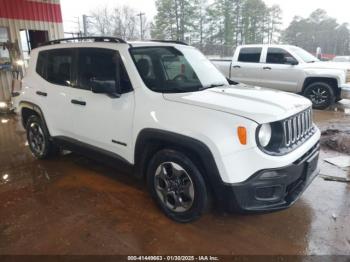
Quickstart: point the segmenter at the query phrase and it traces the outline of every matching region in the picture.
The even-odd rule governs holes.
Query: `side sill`
[[[112,164],[114,166],[122,167],[126,167],[130,168],[134,166],[124,158],[119,155],[109,151],[93,146],[71,138],[63,136],[56,136],[52,138],[53,142],[62,148],[85,156],[88,158],[91,158],[108,164]]]

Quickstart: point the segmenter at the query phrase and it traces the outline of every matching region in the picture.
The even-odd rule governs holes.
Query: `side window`
[[[42,78],[47,79],[47,73],[46,66],[47,52],[43,51],[39,52],[36,65],[36,71]]]
[[[52,50],[47,51],[46,60],[46,68],[44,68],[42,72],[46,72],[46,80],[54,84],[65,86],[72,86],[72,82],[73,60],[73,51],[70,49],[58,49]],[[38,65],[37,68],[38,70]]]
[[[250,47],[248,48],[242,48],[240,51],[239,57],[238,60],[240,62],[255,63],[259,63],[260,61],[261,54],[262,50],[262,48],[256,48]]]
[[[286,64],[287,59],[288,57],[295,60],[293,56],[283,49],[279,48],[268,48],[266,63],[275,64]]]
[[[130,80],[124,66],[121,61],[118,57],[119,54],[114,50],[98,48],[79,48],[78,73],[78,78],[79,82],[78,87],[79,88],[87,90],[91,90],[92,86],[102,86],[115,89],[117,82],[117,62],[120,61],[120,84],[122,89],[122,93],[130,92],[132,88]]]

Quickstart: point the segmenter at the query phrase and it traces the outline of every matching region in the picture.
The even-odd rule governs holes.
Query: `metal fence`
[[[213,58],[229,58],[231,59],[235,50],[236,47],[234,46],[225,45],[217,44],[205,44],[195,43],[191,43],[192,46],[194,46],[200,50],[201,50],[202,53],[208,57]]]

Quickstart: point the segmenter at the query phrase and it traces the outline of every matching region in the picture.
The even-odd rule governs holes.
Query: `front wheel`
[[[303,94],[306,98],[310,99],[313,105],[313,108],[322,110],[327,109],[327,108],[335,103],[335,97],[333,88],[329,84],[322,82],[316,82],[307,86],[304,91]]]
[[[199,218],[207,208],[208,204],[208,192],[202,175],[197,167],[187,156],[180,152],[168,149],[164,149],[156,153],[150,162],[147,172],[147,183],[151,194],[165,214],[172,219],[178,222],[184,223],[193,221]]]

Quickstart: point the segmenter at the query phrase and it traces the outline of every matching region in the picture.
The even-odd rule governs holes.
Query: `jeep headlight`
[[[350,70],[349,68],[346,72],[346,83],[350,83]]]
[[[257,136],[258,142],[261,145],[259,146],[266,147],[270,143],[272,136],[272,129],[270,124],[264,124],[260,126],[259,129]]]

